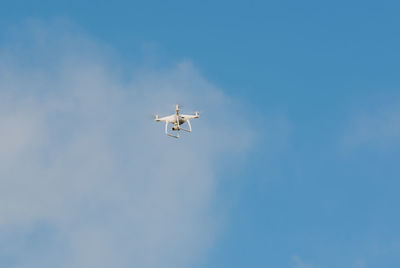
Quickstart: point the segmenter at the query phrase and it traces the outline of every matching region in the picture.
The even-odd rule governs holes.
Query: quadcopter
[[[179,132],[181,130],[188,132],[192,131],[190,120],[193,119],[199,118],[199,112],[195,112],[194,115],[187,115],[181,114],[179,113],[180,109],[180,105],[176,105],[176,110],[175,114],[159,118],[158,115],[155,115],[155,121],[159,122],[161,121],[165,122],[165,134],[171,137],[178,138],[180,137]],[[169,124],[173,124],[172,129],[170,130],[178,132],[177,133],[176,135],[168,133],[168,126]],[[184,129],[186,128],[180,127],[186,122],[187,122],[189,129]]]

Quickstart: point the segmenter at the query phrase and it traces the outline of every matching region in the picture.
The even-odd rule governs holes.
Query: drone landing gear
[[[177,131],[177,135],[170,134],[168,131],[168,122],[166,122],[165,127],[165,134],[171,137],[178,138],[180,137],[179,131],[182,130],[186,132],[192,132],[192,130],[191,125],[189,120],[186,121],[189,127],[189,129],[182,128],[179,124],[180,123],[175,124],[172,128],[172,131]]]
[[[175,135],[168,133],[168,122],[166,122],[165,127],[165,134],[169,136],[174,138],[178,138],[180,137],[179,133],[179,129],[178,128],[177,132],[178,130],[177,135]]]
[[[182,130],[190,133],[192,130],[191,125],[189,120],[185,121],[188,123],[189,129],[181,128],[180,129]]]
[[[179,138],[180,137],[179,132],[178,130],[177,135],[175,135],[167,133],[168,136],[175,138]]]

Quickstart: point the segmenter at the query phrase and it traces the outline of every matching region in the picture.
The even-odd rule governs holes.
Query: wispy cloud
[[[355,260],[355,261],[351,260],[346,262],[346,261],[339,266],[338,265],[338,258],[334,258],[334,261],[325,260],[327,261],[325,262],[331,264],[327,266],[322,266],[318,265],[308,262],[304,261],[302,258],[297,255],[293,255],[291,261],[291,266],[289,267],[296,268],[314,268],[335,267],[343,267],[362,268],[367,267],[367,263],[364,259],[360,258]]]
[[[172,67],[154,71],[134,71],[127,80],[118,70],[118,62],[109,58],[109,51],[86,36],[56,25],[45,27],[30,24],[20,29],[20,34],[2,48],[0,61],[0,263],[4,267],[186,267],[210,246],[215,236],[217,222],[214,207],[219,157],[246,151],[251,142],[251,135],[239,113],[236,102],[206,80],[190,62],[182,62]],[[153,112],[169,113],[176,101],[186,104],[187,109],[200,109],[207,112],[193,124],[194,132],[180,140],[170,139],[163,134],[163,127],[150,119]]]
[[[295,254],[292,258],[291,263],[291,267],[294,268],[322,268],[321,266],[317,266],[309,263],[307,263],[298,256],[296,255]]]
[[[360,148],[364,147],[381,150],[389,150],[394,147],[398,147],[400,144],[400,107],[399,102],[392,103],[376,108],[371,108],[360,111],[351,119],[349,128],[344,136],[343,143],[346,148]]]

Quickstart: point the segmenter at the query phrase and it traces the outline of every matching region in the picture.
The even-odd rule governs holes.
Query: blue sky
[[[398,212],[400,177],[400,31],[399,4],[395,1],[337,1],[328,3],[319,1],[149,1],[138,3],[131,1],[5,1],[0,11],[0,35],[2,83],[0,88],[3,98],[2,117],[4,137],[14,137],[16,133],[31,133],[5,148],[0,157],[15,153],[10,163],[2,166],[1,176],[29,177],[29,171],[16,175],[15,168],[26,161],[25,149],[33,155],[49,153],[70,164],[66,170],[51,162],[35,174],[57,177],[56,193],[69,177],[76,176],[71,170],[83,170],[89,186],[101,178],[105,186],[92,191],[83,186],[68,190],[66,196],[94,195],[93,201],[80,201],[68,208],[87,206],[81,213],[100,213],[108,208],[107,201],[116,204],[121,189],[137,186],[126,179],[134,172],[136,178],[149,176],[156,189],[169,189],[174,193],[185,180],[205,180],[206,184],[186,186],[193,198],[173,199],[168,190],[147,194],[166,196],[168,203],[179,207],[171,212],[178,219],[169,223],[189,232],[179,236],[172,227],[171,232],[145,236],[144,240],[156,241],[146,249],[147,254],[163,252],[159,257],[165,267],[285,267],[293,268],[374,267],[400,267],[400,217]],[[43,211],[31,217],[16,217],[12,210],[1,209],[4,220],[0,235],[13,245],[12,249],[1,243],[0,263],[8,267],[46,267],[77,253],[68,247],[78,248],[88,246],[74,236],[92,237],[87,231],[94,221],[105,236],[103,242],[109,245],[100,251],[81,253],[68,267],[86,267],[99,264],[88,261],[105,252],[138,246],[134,236],[123,239],[123,234],[109,230],[130,218],[125,211],[103,225],[101,216],[85,217],[74,215],[62,217],[49,208]],[[130,119],[130,113],[143,113],[143,119],[154,108],[167,112],[176,99],[183,99],[189,110],[192,105],[204,112],[191,138],[178,145],[178,152],[194,150],[186,159],[187,165],[200,173],[191,179],[189,170],[167,178],[175,181],[174,187],[163,185],[162,172],[149,175],[118,162],[150,164],[160,148],[175,149],[171,141],[146,141],[150,148],[143,161],[134,152],[141,144],[121,144],[113,139],[119,130],[128,133],[136,129],[124,126],[123,120],[155,132],[150,136],[165,140],[161,127]],[[87,164],[95,166],[113,161],[112,165],[100,174],[73,161],[75,157],[90,158],[82,144],[88,144],[87,151],[101,149],[96,155],[111,155]],[[144,259],[138,262],[126,252],[117,267],[160,267],[158,263]],[[106,194],[108,179],[119,177],[120,190]],[[164,210],[155,208],[150,205],[137,208],[150,218]],[[143,227],[121,225],[121,230],[140,233]],[[211,122],[211,111],[223,116],[224,123]],[[174,234],[180,239],[171,251],[165,250]],[[42,253],[49,249],[49,244],[59,250],[50,258]],[[106,134],[93,142],[89,137],[100,129]],[[73,109],[75,97],[85,105],[82,109]],[[55,210],[63,208],[67,199],[59,199]],[[33,92],[25,88],[33,84],[42,89]],[[77,130],[65,134],[64,123]],[[151,197],[145,196],[140,199],[126,199],[133,204]],[[79,137],[70,147],[67,136]],[[156,160],[170,162],[164,152]],[[51,148],[66,150],[60,157]],[[59,88],[57,98],[51,98],[54,88]],[[30,160],[32,170],[36,170],[38,163]],[[37,29],[46,33],[37,40]],[[18,195],[14,198],[2,202],[19,202]],[[179,202],[189,202],[188,207],[180,208]],[[76,219],[82,219],[82,224],[73,228]],[[31,251],[35,258],[24,255],[23,251]],[[96,114],[103,115],[111,120],[103,121]],[[21,203],[29,211],[29,200]],[[102,90],[85,90],[85,85]],[[115,108],[109,116],[106,111],[109,107]],[[127,133],[119,141],[130,140]],[[18,76],[27,77],[25,81],[18,81]],[[10,188],[10,195],[19,189]],[[50,142],[43,141],[50,134]],[[68,87],[80,89],[71,92]],[[106,260],[115,264],[112,257]]]

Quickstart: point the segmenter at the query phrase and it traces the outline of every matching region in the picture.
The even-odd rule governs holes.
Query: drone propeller
[[[178,103],[174,104],[172,107],[171,105],[171,109],[173,107],[175,110],[176,108],[180,109],[184,107],[184,105]]]
[[[159,115],[157,114],[149,114],[147,117],[147,118],[157,120],[159,117]]]
[[[198,116],[200,116],[198,115],[205,113],[203,111],[195,110],[197,111],[193,111],[192,113]]]

